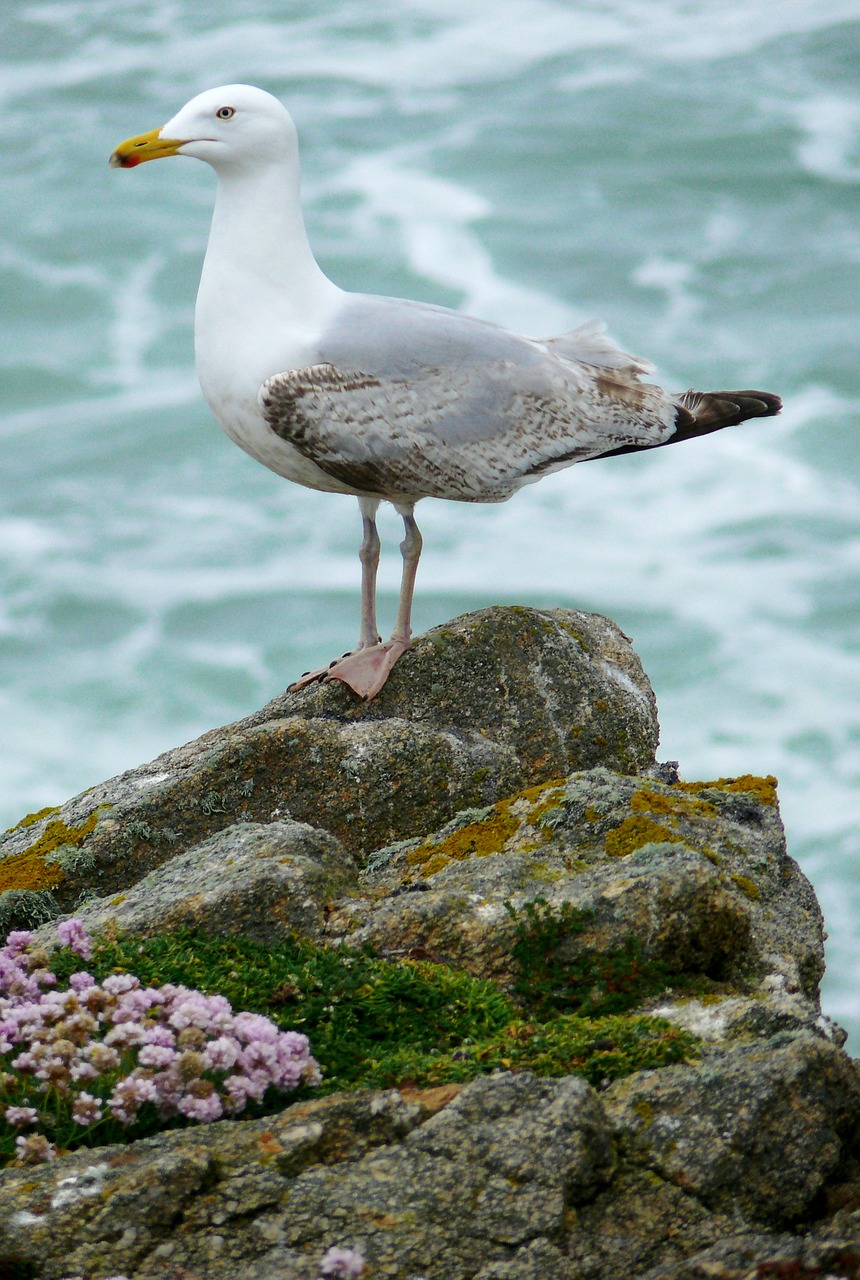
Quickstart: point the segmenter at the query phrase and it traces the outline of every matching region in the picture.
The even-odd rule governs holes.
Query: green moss
[[[595,1083],[691,1056],[698,1041],[657,1018],[612,1015],[594,1020],[581,1014],[541,1019],[528,1015],[495,985],[446,966],[411,960],[388,961],[367,950],[325,949],[295,938],[272,948],[237,938],[213,937],[187,928],[145,940],[110,930],[100,938],[87,968],[99,981],[111,973],[134,972],[144,984],[180,983],[227,996],[235,1008],[265,1013],[284,1027],[305,1032],[325,1077],[315,1094],[362,1087],[390,1087],[407,1083],[433,1085],[465,1080],[501,1068],[533,1071],[543,1075],[581,1074]],[[81,966],[78,957],[60,951],[52,964],[61,981]],[[305,1089],[293,1097],[313,1096]]]
[[[593,922],[593,913],[565,903],[555,909],[543,899],[538,898],[517,910],[507,901],[504,906],[516,925],[516,939],[511,948],[514,965],[514,990],[525,1008],[535,1016],[545,1018],[554,1012],[574,1012],[583,1016],[598,1017],[621,1013],[640,1005],[645,999],[661,994],[669,987],[689,986],[688,978],[674,976],[666,963],[645,955],[639,940],[632,937],[612,952],[595,952],[575,941]]]
[[[396,1052],[389,1063],[389,1075],[376,1083],[393,1085],[407,1079],[418,1085],[431,1086],[457,1081],[466,1081],[495,1070],[527,1070],[539,1076],[581,1075],[595,1087],[638,1071],[653,1069],[691,1059],[698,1052],[699,1040],[662,1019],[648,1016],[631,1017],[619,1016],[594,1019],[566,1014],[546,1023],[513,1022],[494,1038],[432,1056],[418,1055],[407,1049]]]
[[[72,828],[60,819],[49,821],[38,838],[27,848],[2,860],[0,864],[0,892],[12,889],[51,890],[57,887],[64,877],[63,857],[50,857],[63,850],[67,866],[68,850],[78,848],[94,830],[100,817],[110,805],[103,805],[92,811],[84,823]]]

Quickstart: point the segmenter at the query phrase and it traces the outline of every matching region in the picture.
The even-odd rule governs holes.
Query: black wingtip
[[[711,393],[715,398],[730,401],[737,405],[742,421],[750,418],[772,416],[779,414],[783,406],[782,398],[777,395],[759,390],[745,390],[741,391],[722,391]]]

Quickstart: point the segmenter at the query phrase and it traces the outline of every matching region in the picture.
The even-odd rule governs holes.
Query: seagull
[[[641,378],[653,371],[650,363],[621,351],[595,320],[555,338],[524,338],[491,323],[438,305],[344,291],[324,275],[311,250],[302,215],[298,140],[293,120],[278,99],[258,88],[235,83],[194,96],[165,126],[123,141],[110,156],[110,167],[132,168],[146,161],[179,155],[206,161],[216,171],[217,194],[195,310],[195,357],[201,389],[215,419],[242,450],[282,477],[319,491],[355,495],[362,519],[360,636],[356,649],[293,683],[292,690],[321,679],[342,681],[364,700],[377,696],[398,658],[410,648],[412,600],[422,541],[413,511],[419,499],[430,497],[466,502],[504,502],[523,486],[576,462],[661,447],[779,412],[781,399],[762,391],[670,393]],[[395,630],[383,643],[376,620],[376,580],[380,549],[375,515],[384,500],[403,518],[402,577]]]

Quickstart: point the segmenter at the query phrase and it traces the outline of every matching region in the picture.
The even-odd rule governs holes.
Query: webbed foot
[[[361,698],[368,701],[377,695],[383,687],[398,658],[411,647],[411,641],[392,638],[388,641],[356,650],[333,662],[327,667],[306,673],[289,687],[289,691],[300,689],[315,681],[339,680],[346,684]]]

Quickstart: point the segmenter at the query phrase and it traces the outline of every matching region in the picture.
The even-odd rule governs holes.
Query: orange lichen
[[[50,815],[59,812],[59,807],[55,806],[49,806],[43,808],[38,811],[28,814],[10,829],[12,831],[24,828],[29,828]]]
[[[712,781],[690,782],[673,784],[677,789],[695,793],[705,790],[716,790],[752,794],[761,805],[776,806],[777,779],[771,775],[762,777],[748,774],[735,777],[722,778]]]
[[[79,847],[95,828],[101,812],[107,806],[102,806],[92,812],[81,826],[71,827],[59,819],[49,821],[37,839],[25,849],[0,860],[0,892],[11,889],[48,890],[56,888],[64,877],[63,867],[57,862],[47,863],[48,856],[65,846]],[[34,822],[23,821],[19,826],[35,825],[36,815],[30,815]],[[57,810],[48,809],[44,814],[49,814]]]
[[[625,819],[618,827],[607,833],[604,843],[605,852],[612,857],[625,857],[650,843],[683,843],[681,836],[671,833],[665,826],[655,822],[644,814],[636,814]]]
[[[523,828],[535,826],[544,814],[558,807],[563,790],[563,781],[555,779],[548,782],[535,785],[497,803],[483,816],[455,828],[439,838],[428,838],[408,854],[406,861],[409,866],[420,866],[425,875],[432,875],[453,860],[461,861],[473,856],[482,857],[501,852],[507,842]],[[545,840],[550,837],[551,831],[541,826],[540,830]],[[533,840],[529,843],[529,850],[539,847],[541,841]]]
[[[632,809],[639,812],[646,812],[677,817],[714,817],[717,809],[711,802],[680,795],[658,792],[644,788],[632,796],[630,803]]]

